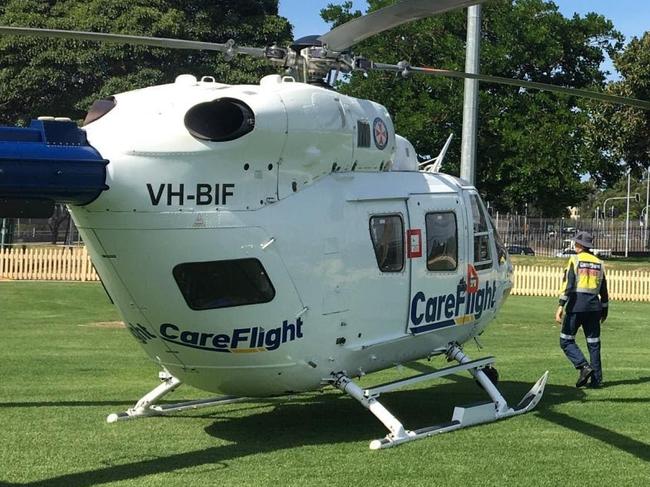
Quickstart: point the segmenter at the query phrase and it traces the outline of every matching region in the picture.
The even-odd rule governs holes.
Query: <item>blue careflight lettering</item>
[[[423,291],[416,292],[411,300],[410,317],[413,331],[418,328],[434,329],[437,323],[443,326],[454,325],[454,319],[462,315],[473,315],[477,320],[481,317],[484,311],[496,307],[496,281],[486,281],[485,285],[474,293],[468,294],[465,281],[461,280],[458,285],[455,293],[444,294],[427,298]]]
[[[285,319],[281,326],[266,330],[262,327],[258,326],[234,329],[231,334],[218,334],[188,330],[181,331],[179,326],[169,323],[160,324],[161,338],[166,341],[193,348],[217,352],[260,351],[272,351],[278,349],[282,344],[303,338],[303,320],[299,317],[294,324]]]

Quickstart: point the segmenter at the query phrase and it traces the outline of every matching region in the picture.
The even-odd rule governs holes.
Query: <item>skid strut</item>
[[[494,363],[494,357],[489,357],[473,361],[466,356],[458,345],[452,345],[447,351],[447,357],[458,362],[460,364],[435,371],[365,389],[361,388],[343,373],[336,374],[330,381],[333,385],[357,400],[381,421],[390,432],[385,438],[371,441],[370,449],[388,448],[402,443],[451,431],[473,425],[490,422],[527,412],[534,408],[542,397],[548,376],[547,370],[515,408],[509,407],[501,393],[482,370],[486,366]],[[466,406],[455,407],[451,422],[414,430],[407,430],[399,420],[378,401],[379,395],[411,384],[456,373],[467,369],[483,387],[490,397],[492,401]]]
[[[145,395],[131,408],[124,412],[110,414],[107,418],[107,422],[111,423],[123,420],[134,419],[144,417],[161,415],[170,412],[177,412],[192,409],[196,409],[244,401],[249,399],[244,397],[224,396],[206,399],[187,401],[177,403],[160,405],[156,404],[161,398],[177,389],[182,384],[181,380],[173,376],[167,371],[158,373],[162,383]]]

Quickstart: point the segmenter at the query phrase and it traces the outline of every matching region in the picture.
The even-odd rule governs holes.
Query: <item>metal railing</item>
[[[570,240],[579,231],[586,231],[592,234],[594,238],[594,248],[603,250],[613,255],[624,255],[626,246],[626,234],[628,240],[630,255],[641,254],[650,255],[650,248],[649,229],[639,221],[630,221],[630,228],[626,233],[625,222],[609,219],[580,219],[576,220],[562,219],[528,218],[519,215],[495,219],[499,233],[507,246],[519,245],[532,248],[536,255],[549,257],[556,256],[571,245]]]

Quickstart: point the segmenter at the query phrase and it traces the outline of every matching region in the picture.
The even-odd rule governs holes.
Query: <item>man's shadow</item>
[[[292,397],[286,400],[276,399],[232,406],[225,410],[199,416],[215,420],[204,430],[207,434],[221,440],[227,440],[229,444],[188,452],[169,455],[65,475],[30,483],[31,486],[89,486],[137,478],[199,466],[210,466],[219,470],[228,468],[227,461],[247,456],[310,445],[360,442],[363,449],[370,440],[384,437],[387,432],[383,425],[354,399],[342,396],[340,392],[331,390],[320,394],[314,393]],[[402,421],[407,428],[413,429],[445,422],[450,419],[454,406],[472,403],[487,397],[470,378],[452,376],[453,382],[431,387],[398,391],[381,396],[381,402]],[[646,461],[650,460],[650,446],[621,434],[553,410],[556,406],[568,402],[586,400],[585,390],[563,385],[547,384],[543,399],[531,413],[543,419],[599,440]],[[503,396],[510,400],[524,395],[530,389],[531,383],[508,381],[499,383]],[[609,387],[650,382],[650,376],[638,379],[610,382]],[[146,419],[150,421],[192,421],[193,415]]]

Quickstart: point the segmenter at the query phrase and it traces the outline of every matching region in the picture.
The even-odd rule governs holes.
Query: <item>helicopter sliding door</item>
[[[466,215],[460,195],[456,193],[411,194],[407,203],[410,225],[406,235],[407,255],[410,267],[411,285],[407,333],[419,334],[462,324],[465,313],[464,303],[466,286],[465,280],[467,269],[467,239],[462,237],[467,234],[466,223]]]
[[[360,197],[353,199],[347,209],[345,260],[346,280],[345,285],[352,296],[349,300],[349,311],[335,315],[346,324],[346,345],[353,348],[388,342],[392,340],[403,338],[410,283],[408,262],[406,258],[404,235],[409,224],[405,198],[379,198],[365,199]]]

